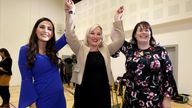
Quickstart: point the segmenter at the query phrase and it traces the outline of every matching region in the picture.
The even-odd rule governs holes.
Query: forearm
[[[81,45],[81,44],[77,37],[75,33],[75,26],[74,22],[75,16],[75,7],[75,6],[68,9],[65,10],[66,18],[65,24],[67,25],[65,25],[66,31],[66,35],[67,41],[69,45],[74,53],[78,53],[79,49]]]
[[[75,32],[74,29],[75,28],[74,21],[75,17],[74,12],[72,14],[71,11],[67,10],[65,10],[66,16],[66,20],[65,24],[67,25],[65,25],[66,31],[66,37],[69,36],[70,36]]]
[[[111,55],[115,53],[116,51],[120,49],[123,44],[124,40],[125,40],[125,36],[124,32],[123,23],[122,21],[117,21],[113,23],[113,32],[111,33],[111,37],[113,37],[112,42],[109,46],[110,53]]]

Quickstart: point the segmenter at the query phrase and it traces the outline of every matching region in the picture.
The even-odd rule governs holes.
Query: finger
[[[71,4],[74,5],[74,2],[71,0]]]
[[[67,0],[67,1],[70,5],[71,1],[71,0]]]
[[[65,2],[68,6],[69,5],[71,4],[71,0],[65,0]]]
[[[124,6],[121,6],[120,9],[124,9]]]
[[[124,9],[124,7],[122,5],[117,11],[117,13],[120,13],[118,14],[123,13]]]
[[[71,2],[71,0],[66,0],[65,2],[66,8],[70,9],[72,7]]]

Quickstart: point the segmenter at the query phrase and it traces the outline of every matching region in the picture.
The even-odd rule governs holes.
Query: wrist
[[[71,7],[73,8],[69,9],[69,14],[75,14],[75,7]]]
[[[120,16],[115,15],[114,20],[115,22],[118,21],[122,20]]]
[[[164,100],[169,100],[170,102],[171,98],[169,97],[164,97]]]
[[[69,10],[68,13],[71,14],[75,14],[75,12],[71,10]]]

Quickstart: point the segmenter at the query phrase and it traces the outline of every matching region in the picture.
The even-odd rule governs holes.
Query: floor
[[[20,86],[11,86],[10,89],[11,94],[10,103],[11,108],[17,108],[18,104],[19,94],[20,90]],[[71,85],[70,88],[68,85],[64,85],[65,91],[64,93],[67,101],[67,108],[72,108],[73,104],[73,92],[74,90]],[[180,104],[173,102],[172,103],[172,108],[192,108],[192,98],[190,96],[190,102],[187,104]],[[122,97],[118,97],[118,101],[120,102],[121,98]],[[0,99],[0,104],[2,101],[0,97]],[[116,96],[114,95],[113,95],[114,97]],[[114,101],[116,99],[115,97]],[[189,105],[190,103],[191,105]]]
[[[11,98],[10,99],[10,105],[11,107],[9,108],[17,108],[18,107],[18,103],[20,90],[20,86],[11,86],[10,89]],[[73,91],[74,89],[73,88],[68,86],[69,85],[63,85],[65,86],[64,89],[65,87],[65,92],[64,92],[67,102],[67,108],[72,108],[73,102]],[[2,103],[2,99],[0,97],[0,105]]]

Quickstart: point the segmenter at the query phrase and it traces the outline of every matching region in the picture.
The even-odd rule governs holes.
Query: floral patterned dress
[[[177,94],[178,94],[177,89],[177,88],[174,77],[172,73],[173,72],[173,68],[167,52],[163,47],[159,46],[157,46],[151,47],[145,50],[141,50],[137,48],[137,45],[133,44],[130,43],[125,41],[123,45],[120,50],[126,57],[126,63],[125,61],[126,71],[124,77],[126,80],[126,87],[123,105],[124,108],[162,108],[162,103],[164,95],[165,96],[171,97]],[[120,52],[117,52],[114,56],[118,54]]]

